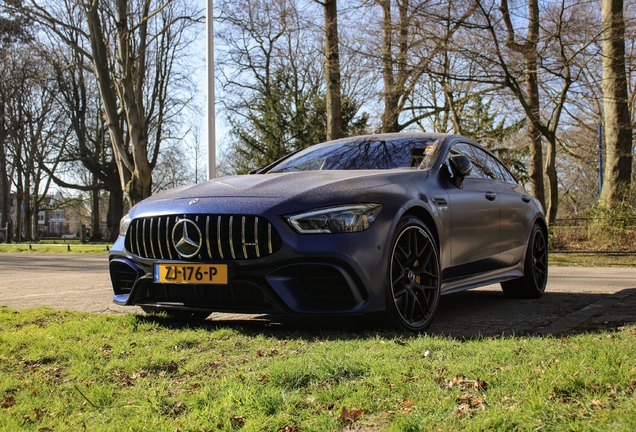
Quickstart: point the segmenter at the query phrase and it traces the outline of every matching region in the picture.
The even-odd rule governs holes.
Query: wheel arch
[[[413,216],[419,219],[427,226],[434,238],[434,240],[438,248],[438,253],[440,253],[440,249],[441,247],[439,233],[437,224],[433,216],[428,210],[423,207],[419,206],[414,206],[410,208],[408,208],[400,218],[400,219],[405,216]]]
[[[548,233],[549,235],[548,226],[546,220],[542,217],[537,217],[534,222],[534,224],[538,224],[543,232],[546,240],[547,243],[548,241]]]

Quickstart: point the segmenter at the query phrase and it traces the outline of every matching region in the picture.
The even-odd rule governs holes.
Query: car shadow
[[[569,334],[598,330],[603,331],[612,330],[606,325],[596,324],[591,320],[586,321],[588,325],[569,327],[559,325],[566,318],[599,301],[608,298],[608,294],[547,292],[539,299],[528,300],[508,299],[499,289],[480,289],[442,296],[436,316],[426,333],[460,340],[512,336],[539,336]],[[200,327],[212,330],[224,328],[232,328],[248,334],[258,334],[276,337],[294,337],[330,339],[355,339],[379,336],[401,338],[409,337],[413,334],[392,328],[385,323],[380,315],[341,317],[318,317],[275,315],[241,315],[215,313],[205,321],[193,322],[178,321],[162,315],[140,315],[138,319],[174,328],[190,327]],[[615,326],[636,323],[636,313],[617,322]]]

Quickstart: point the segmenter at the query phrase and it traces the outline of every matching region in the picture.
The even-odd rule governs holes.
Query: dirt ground
[[[437,315],[428,333],[460,337],[543,334],[554,334],[611,329],[636,322],[636,268],[607,268],[551,267],[548,287],[543,297],[536,300],[513,300],[505,297],[497,284],[466,292],[442,296]],[[112,303],[112,291],[108,272],[107,257],[103,255],[3,253],[0,257],[0,306],[16,308],[48,307],[94,313],[144,313],[137,307],[121,307]],[[354,317],[334,319],[257,315],[215,314],[207,319],[219,325],[294,328],[350,329],[354,331],[369,327],[369,321]]]

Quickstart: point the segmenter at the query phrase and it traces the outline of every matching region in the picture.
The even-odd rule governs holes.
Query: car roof
[[[452,137],[456,137],[465,139],[469,139],[459,135],[443,133],[408,132],[397,132],[395,133],[382,133],[363,135],[359,135],[337,139],[329,142],[337,143],[338,142],[344,142],[361,139],[368,140],[377,139],[375,140],[398,139],[410,138],[431,139],[438,139],[443,140]]]

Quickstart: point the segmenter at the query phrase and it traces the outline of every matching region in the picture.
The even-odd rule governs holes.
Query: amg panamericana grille
[[[262,217],[251,215],[169,215],[157,217],[138,218],[132,221],[126,236],[126,249],[135,255],[145,258],[171,260],[186,259],[181,257],[175,248],[173,240],[173,230],[178,221],[182,219],[187,219],[195,223],[201,234],[201,238],[197,239],[198,233],[189,232],[196,242],[200,242],[200,250],[198,254],[187,260],[238,260],[253,259],[268,256],[279,250],[281,246],[281,238],[275,229],[267,220]]]

